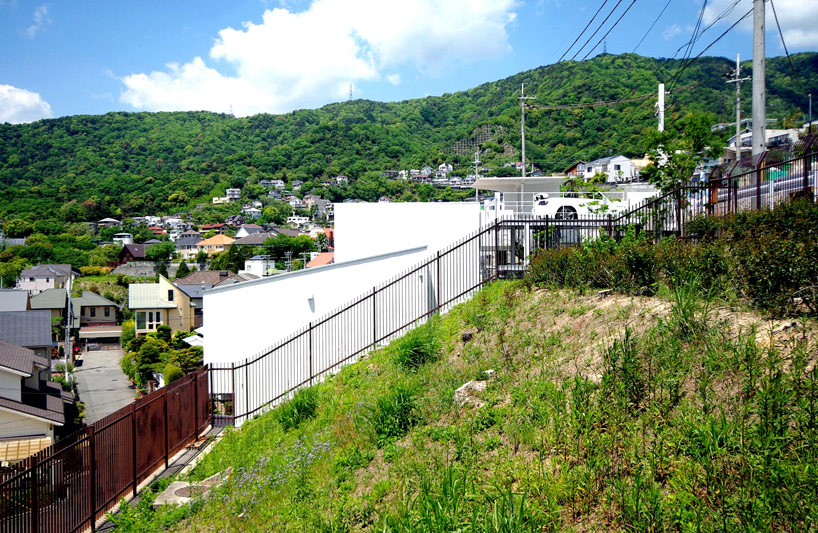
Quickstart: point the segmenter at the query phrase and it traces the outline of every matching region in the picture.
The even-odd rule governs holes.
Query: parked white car
[[[568,192],[570,193],[539,193],[534,195],[534,204],[532,212],[537,217],[548,217],[560,220],[569,220],[576,219],[581,216],[602,215],[615,215],[624,212],[627,208],[626,203],[620,200],[613,199],[600,192],[582,193]]]

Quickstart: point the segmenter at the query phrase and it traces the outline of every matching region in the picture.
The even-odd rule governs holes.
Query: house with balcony
[[[599,159],[587,163],[585,167],[585,172],[584,179],[587,181],[600,174],[605,174],[605,182],[614,183],[632,182],[639,177],[635,165],[631,159],[622,155],[608,157]]]
[[[193,327],[194,315],[189,296],[166,278],[160,275],[158,283],[136,284],[129,284],[128,306],[134,314],[135,334],[139,336],[155,331],[159,325],[167,325],[174,331],[190,331]]]
[[[79,276],[80,273],[67,264],[43,264],[22,271],[17,283],[17,288],[28,291],[29,295],[33,296],[49,288],[66,288],[72,279]]]
[[[39,355],[31,350],[11,343],[0,341],[0,462],[12,464],[24,459],[53,444],[55,428],[63,426],[65,422],[64,404],[73,402],[73,395],[62,390],[59,384],[50,381],[50,359]]]
[[[241,189],[237,188],[228,188],[226,191],[226,197],[227,197],[229,201],[239,201],[241,197]]]

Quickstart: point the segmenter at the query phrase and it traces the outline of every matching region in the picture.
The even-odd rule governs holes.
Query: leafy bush
[[[415,370],[427,362],[436,359],[442,346],[439,339],[439,315],[433,315],[425,324],[412,330],[394,342],[394,350],[393,361],[399,367],[406,370]]]
[[[127,320],[122,323],[122,331],[121,336],[120,343],[122,347],[127,349],[130,343],[135,337],[135,325],[133,320]]]
[[[741,295],[747,297],[754,306],[773,315],[786,315],[796,310],[792,308],[793,297],[800,289],[818,284],[818,217],[818,205],[808,199],[796,199],[773,210],[745,212],[726,217],[697,218],[688,225],[691,236],[699,239],[685,241],[671,237],[653,245],[645,236],[637,236],[629,229],[619,242],[605,237],[571,248],[560,248],[541,252],[533,258],[527,279],[530,284],[563,287],[592,287],[609,288],[629,294],[652,294],[662,283],[672,288],[687,284],[692,279],[698,280],[698,294],[724,296]]]
[[[415,390],[410,386],[404,383],[400,383],[381,396],[377,398],[370,420],[374,430],[378,446],[381,447],[402,437],[417,423],[417,416],[415,410]]]
[[[182,378],[184,375],[184,371],[177,366],[169,363],[165,366],[163,374],[165,385],[167,385],[178,379]]]
[[[318,404],[317,390],[311,387],[299,389],[290,400],[278,407],[274,412],[274,417],[282,427],[286,431],[299,426],[305,421],[313,418],[317,410]]]
[[[83,276],[97,276],[106,275],[111,272],[112,268],[105,266],[80,266],[80,271]]]

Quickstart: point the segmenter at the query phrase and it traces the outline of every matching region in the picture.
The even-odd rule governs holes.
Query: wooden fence
[[[103,418],[82,430],[16,465],[0,477],[0,532],[56,533],[95,530],[95,522],[116,505],[122,498],[136,493],[139,486],[159,470],[166,467],[173,456],[195,440],[211,423],[209,372],[207,368],[202,368],[164,387]]]

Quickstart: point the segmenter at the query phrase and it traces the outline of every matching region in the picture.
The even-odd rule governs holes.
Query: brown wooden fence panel
[[[164,459],[166,450],[165,445],[165,389],[161,389],[156,393],[137,401],[135,411],[137,431],[139,435],[137,443],[137,478],[139,483],[145,480]]]
[[[173,455],[189,442],[196,430],[195,414],[196,402],[195,394],[196,378],[195,374],[190,374],[166,387],[168,426],[168,442],[169,456]]]

